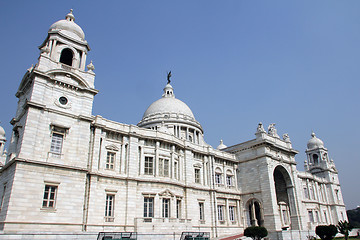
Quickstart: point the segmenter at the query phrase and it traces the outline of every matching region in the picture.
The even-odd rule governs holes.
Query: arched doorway
[[[262,226],[264,225],[264,221],[263,210],[260,203],[257,199],[252,199],[248,201],[247,206],[247,214],[248,225],[251,226]]]
[[[295,201],[288,196],[293,196],[291,192],[292,190],[292,182],[290,177],[288,173],[285,168],[281,166],[277,166],[275,169],[273,174],[276,193],[276,197],[279,211],[279,215],[281,220],[282,225],[282,229],[290,227],[291,223],[290,218],[292,210],[292,206],[290,205]]]

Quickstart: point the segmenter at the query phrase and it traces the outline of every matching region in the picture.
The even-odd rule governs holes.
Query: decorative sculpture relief
[[[261,121],[258,125],[257,130],[257,132],[261,133],[265,133],[266,132],[263,126],[262,122]]]
[[[275,127],[275,123],[273,123],[269,125],[268,128],[268,134],[273,137],[280,138],[278,134],[277,135],[277,131]]]
[[[282,136],[284,141],[288,143],[292,142],[290,141],[290,137],[289,137],[288,133],[284,133],[286,134],[282,134],[284,135]]]

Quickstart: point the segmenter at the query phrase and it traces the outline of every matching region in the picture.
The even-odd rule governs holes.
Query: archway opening
[[[313,154],[313,159],[314,165],[317,165],[318,163],[318,158],[319,158],[317,154]]]
[[[264,219],[263,214],[260,203],[256,200],[251,200],[248,204],[248,219],[251,226],[263,226],[264,224]]]
[[[66,48],[62,50],[60,58],[60,62],[69,66],[72,66],[73,57],[73,53],[70,49]]]
[[[287,171],[283,167],[279,166],[275,168],[274,173],[273,172],[275,186],[277,202],[279,209],[279,215],[281,219],[283,229],[284,228],[288,228],[291,224],[290,220],[291,212],[291,205],[289,199],[289,193],[290,189],[288,188],[292,186],[292,185],[290,177]]]

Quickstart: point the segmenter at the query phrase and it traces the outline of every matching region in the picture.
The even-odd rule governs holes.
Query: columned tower
[[[51,224],[56,225],[53,221],[53,215],[56,211],[57,219],[73,224],[70,230],[79,231],[83,228],[84,222],[84,193],[87,177],[86,170],[89,165],[89,149],[91,130],[93,100],[98,91],[94,87],[95,72],[91,61],[85,70],[87,53],[90,49],[82,29],[75,22],[75,18],[71,10],[64,19],[56,22],[50,26],[47,37],[40,47],[40,55],[36,64],[27,70],[19,86],[16,96],[19,100],[16,114],[12,120],[13,130],[7,159],[1,173],[0,191],[2,195],[0,222],[0,229],[6,231],[16,231],[21,228],[18,216],[25,216],[24,212],[33,211],[30,218],[22,218],[25,227],[24,231],[32,230],[33,225],[27,225],[28,222],[41,225]],[[41,196],[43,201],[31,201]],[[55,204],[55,198],[64,200]],[[71,206],[71,215],[66,209]],[[26,201],[16,200],[26,197]]]

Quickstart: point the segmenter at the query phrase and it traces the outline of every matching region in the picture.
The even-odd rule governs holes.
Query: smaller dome
[[[76,39],[84,40],[85,39],[85,35],[81,27],[74,22],[75,18],[72,12],[74,11],[71,8],[70,13],[67,14],[65,20],[60,20],[56,22],[50,26],[49,31],[50,32],[57,30],[67,35]]]
[[[223,145],[223,140],[220,140],[220,144],[218,145],[217,149],[220,150],[227,148],[227,147],[224,143]]]
[[[313,131],[311,135],[313,137],[308,141],[307,145],[307,149],[309,150],[319,148],[324,148],[324,144],[322,140],[316,137],[315,133]]]
[[[0,126],[0,140],[6,140],[5,134],[5,130]]]
[[[5,131],[0,125],[0,136],[6,137],[5,136]]]

